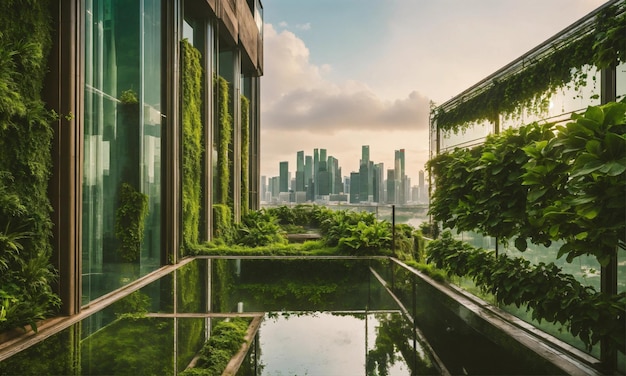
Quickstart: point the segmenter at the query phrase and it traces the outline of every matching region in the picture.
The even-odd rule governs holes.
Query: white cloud
[[[318,132],[331,133],[338,130],[351,129],[365,129],[382,131],[427,129],[429,102],[427,98],[414,91],[404,98],[393,101],[383,100],[378,96],[364,83],[352,80],[339,83],[330,83],[323,75],[332,69],[329,65],[317,66],[309,62],[309,51],[302,40],[289,31],[276,32],[272,25],[266,25],[265,40],[265,70],[262,88],[262,115],[264,129],[289,130],[306,130],[313,133]]]
[[[307,30],[305,31],[311,30],[311,24],[309,21],[308,23],[302,24],[297,24],[296,27],[297,29],[302,30]]]
[[[362,145],[371,145],[372,153],[377,149],[381,159],[372,158],[376,163],[388,158],[388,163],[392,163],[394,149],[407,149],[407,166],[410,161],[410,150],[422,150],[413,154],[424,158],[428,152],[427,139],[429,99],[415,91],[410,92],[406,97],[394,100],[383,99],[364,83],[356,80],[346,80],[342,82],[330,82],[324,75],[333,70],[329,64],[318,66],[310,62],[309,50],[301,39],[288,30],[277,31],[271,24],[265,24],[264,75],[261,87],[262,151],[263,174],[273,176],[271,171],[277,169],[279,161],[293,160],[297,151],[304,150],[306,154],[312,154],[313,148],[326,148],[329,154],[338,158],[345,175],[358,166]],[[412,168],[416,170],[423,168],[424,159]]]

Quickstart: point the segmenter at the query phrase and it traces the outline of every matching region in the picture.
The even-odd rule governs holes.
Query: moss
[[[227,80],[220,76],[218,76],[215,83],[216,87],[215,91],[218,97],[218,124],[219,128],[218,137],[218,168],[217,170],[219,182],[216,193],[217,197],[217,203],[226,205],[228,204],[229,194],[230,170],[229,165],[229,151],[231,147],[233,126],[232,125],[233,119],[229,109],[230,105],[229,94],[229,84]]]
[[[249,175],[249,156],[250,140],[249,117],[249,105],[250,101],[243,94],[241,97],[241,139],[242,143],[241,148],[241,214],[244,215],[249,211],[249,183],[248,179]]]
[[[186,40],[181,41],[183,58],[182,67],[182,92],[183,102],[182,106],[183,152],[182,192],[183,196],[183,239],[185,247],[198,243],[199,237],[202,195],[201,182],[202,178],[203,144],[202,101],[203,94],[202,83],[201,53]]]
[[[213,206],[213,233],[214,237],[222,240],[228,243],[231,238],[231,233],[233,230],[233,222],[231,209],[227,205],[221,204],[217,204]]]

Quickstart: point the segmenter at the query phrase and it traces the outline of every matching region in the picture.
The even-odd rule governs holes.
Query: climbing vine
[[[199,240],[200,220],[202,196],[202,188],[201,183],[203,170],[202,165],[204,149],[203,145],[202,100],[203,94],[202,83],[203,75],[200,52],[185,39],[182,42],[183,67],[182,72],[182,95],[183,99],[182,110],[183,135],[182,158],[183,169],[182,174],[183,186],[182,190],[183,198],[183,238],[186,246],[197,244]]]
[[[250,140],[249,117],[249,99],[242,95],[241,98],[241,139],[242,143],[241,150],[241,205],[242,215],[245,215],[249,209],[249,158]]]
[[[433,117],[440,130],[457,132],[465,129],[473,122],[487,121],[495,123],[499,115],[517,116],[524,109],[545,114],[551,96],[560,89],[572,83],[575,89],[585,85],[588,72],[591,66],[606,68],[625,61],[626,43],[623,36],[626,32],[626,14],[623,3],[606,8],[597,15],[595,32],[577,36],[560,46],[554,46],[554,51],[536,61],[530,61],[528,66],[513,75],[494,81],[482,91],[471,97],[464,100],[452,108],[434,110]]]
[[[227,80],[220,76],[218,76],[215,82],[216,87],[215,91],[218,97],[218,124],[219,128],[218,137],[218,175],[219,183],[217,189],[218,204],[228,204],[230,175],[229,151],[232,147],[231,142],[232,142],[233,118],[229,108],[229,84]]]

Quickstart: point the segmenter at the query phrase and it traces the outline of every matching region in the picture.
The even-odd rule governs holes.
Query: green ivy
[[[41,98],[41,93],[48,70],[47,61],[51,44],[51,24],[48,1],[26,1],[9,0],[0,2],[0,229],[3,239],[0,245],[0,258],[5,265],[0,275],[0,304],[4,321],[0,322],[0,331],[29,324],[36,330],[37,321],[50,316],[58,308],[60,301],[57,295],[53,293],[51,284],[55,282],[56,274],[50,262],[52,251],[52,232],[51,207],[48,195],[48,184],[52,168],[51,145],[53,134],[51,124],[55,117],[46,109]]]
[[[495,124],[499,115],[517,116],[524,109],[537,113],[545,113],[549,98],[560,89],[571,83],[577,88],[584,85],[589,66],[600,68],[612,67],[626,60],[626,42],[623,36],[626,32],[626,14],[623,2],[607,8],[597,15],[595,32],[580,36],[575,36],[561,46],[556,46],[553,52],[533,62],[522,70],[501,80],[493,82],[480,92],[449,109],[440,109],[432,115],[439,130],[458,132],[467,128],[471,123],[488,121]]]
[[[527,309],[532,311],[532,318],[540,322],[544,320],[566,326],[573,335],[579,337],[589,349],[602,339],[606,339],[611,348],[624,352],[626,313],[626,293],[610,295],[595,291],[594,287],[581,285],[573,276],[564,273],[552,263],[548,264],[542,263],[532,266],[528,260],[503,256],[496,257],[494,252],[476,248],[461,241],[454,240],[447,230],[440,239],[430,242],[427,247],[428,253],[428,261],[437,267],[448,270],[453,275],[472,278],[478,287],[494,295],[498,302],[504,304],[514,304],[518,307],[526,305]]]
[[[249,175],[249,152],[250,146],[249,111],[250,103],[249,99],[242,95],[241,98],[241,140],[242,144],[241,149],[241,205],[242,215],[246,214],[249,209],[249,183],[248,179]]]
[[[213,233],[214,237],[220,239],[226,243],[230,243],[232,239],[233,226],[233,222],[232,213],[230,207],[226,205],[222,204],[214,204],[213,207]]]
[[[140,259],[141,246],[144,236],[145,219],[148,214],[148,197],[143,193],[138,191],[131,185],[127,183],[122,183],[119,194],[119,206],[116,212],[115,232],[116,238],[120,241],[118,252],[123,261],[130,262],[136,262]]]
[[[216,194],[218,199],[217,203],[225,205],[228,204],[229,198],[230,168],[229,156],[232,145],[233,117],[229,109],[230,105],[229,94],[229,84],[227,80],[220,76],[218,76],[215,82],[216,87],[215,91],[218,97],[218,124],[219,128],[218,137],[218,176],[219,182]]]
[[[204,150],[203,145],[202,101],[203,95],[203,72],[201,64],[201,53],[185,39],[181,43],[183,59],[182,68],[182,134],[182,184],[183,206],[182,210],[183,222],[183,240],[186,248],[199,242],[200,218],[202,203],[202,187],[201,183],[203,171],[202,166]]]

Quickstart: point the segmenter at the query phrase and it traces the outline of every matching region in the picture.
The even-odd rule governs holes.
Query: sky
[[[423,170],[429,154],[428,120],[431,103],[438,106],[522,55],[603,4],[601,0],[262,0],[264,12],[264,72],[261,82],[261,176],[279,176],[279,161],[288,161],[290,172],[295,173],[297,152],[303,150],[306,155],[313,155],[313,148],[327,149],[328,154],[338,159],[344,177],[358,170],[362,145],[369,145],[370,161],[385,163],[385,169],[393,169],[394,150],[405,149],[407,174],[415,186],[419,170]]]

